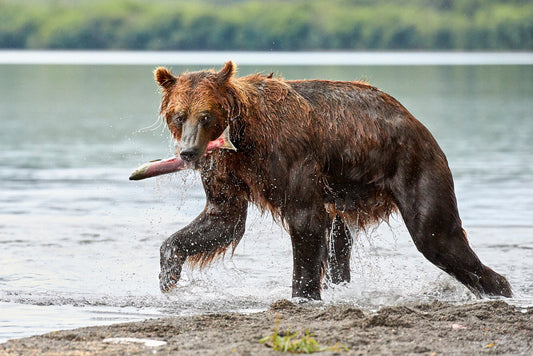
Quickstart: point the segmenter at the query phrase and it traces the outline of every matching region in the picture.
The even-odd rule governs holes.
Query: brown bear
[[[162,90],[161,114],[174,138],[180,143],[180,157],[200,172],[207,199],[205,208],[194,221],[165,240],[161,247],[160,289],[164,292],[171,290],[180,276],[182,266],[186,261],[204,266],[231,246],[235,247],[243,236],[249,202],[255,203],[263,212],[267,211],[288,230],[292,241],[293,257],[292,296],[320,300],[322,280],[325,274],[334,283],[349,281],[352,237],[347,226],[360,229],[387,219],[392,212],[399,211],[417,248],[428,260],[460,281],[477,296],[490,295],[512,296],[511,287],[505,278],[481,263],[469,245],[459,217],[451,172],[444,154],[430,132],[393,97],[366,83],[357,81],[291,80],[257,74],[241,77],[235,77],[235,65],[229,60],[218,73],[212,70],[186,73],[176,76],[163,67],[155,70],[155,78]],[[236,151],[218,150],[206,153],[207,144],[221,135],[227,126]]]

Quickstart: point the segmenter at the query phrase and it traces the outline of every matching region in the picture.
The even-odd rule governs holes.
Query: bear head
[[[171,71],[166,68],[160,67],[154,71],[155,79],[162,91],[161,114],[174,138],[178,141],[180,156],[185,162],[192,163],[200,159],[206,152],[207,144],[211,141],[215,140],[222,134],[229,123],[230,118],[234,116],[236,111],[235,89],[231,82],[237,68],[232,61],[227,61],[219,72],[213,71],[186,72],[178,76],[173,75]]]

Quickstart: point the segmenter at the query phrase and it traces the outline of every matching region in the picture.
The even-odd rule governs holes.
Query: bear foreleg
[[[204,188],[206,193],[207,203],[205,208],[199,216],[188,225],[171,236],[163,242],[160,251],[160,266],[161,270],[159,276],[161,291],[167,292],[175,286],[180,277],[183,264],[188,261],[192,264],[198,264],[202,267],[208,264],[216,257],[224,254],[231,245],[235,248],[244,234],[246,222],[248,201],[246,192],[230,174],[221,177],[204,176]]]
[[[322,279],[324,270],[327,250],[326,241],[326,236],[328,217],[327,213],[323,207],[317,207],[310,206],[292,211],[287,217],[287,221],[291,237],[293,252],[293,270],[292,297],[298,297],[317,300],[321,299],[320,295]]]

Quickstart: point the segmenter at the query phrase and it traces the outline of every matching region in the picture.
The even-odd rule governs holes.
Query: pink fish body
[[[164,159],[155,160],[144,164],[139,167],[133,172],[129,178],[129,180],[138,180],[175,172],[188,168],[186,164],[178,155]],[[208,143],[206,150],[206,155],[215,149],[220,148],[231,150],[236,150],[234,146],[229,139],[229,127],[227,127],[221,136],[215,140]]]
[[[178,156],[174,156],[161,160],[155,160],[144,164],[135,170],[129,178],[131,180],[139,180],[156,176],[174,172],[181,170],[185,168],[185,162]]]

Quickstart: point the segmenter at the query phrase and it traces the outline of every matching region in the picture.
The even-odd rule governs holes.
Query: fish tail
[[[221,147],[221,148],[234,151],[237,151],[236,147],[233,144],[230,139],[229,124],[224,131],[221,136],[224,140],[224,144]]]

